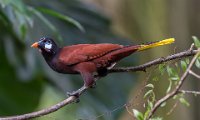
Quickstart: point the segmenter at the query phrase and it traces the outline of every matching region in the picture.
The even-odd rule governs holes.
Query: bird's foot
[[[71,97],[69,96],[75,96],[76,98],[77,99],[73,102],[78,103],[80,102],[79,95],[80,97],[80,94],[78,90],[77,91],[69,92],[67,92],[67,96]]]
[[[84,86],[79,89],[75,91],[71,92],[67,92],[67,94],[70,98],[70,96],[74,96],[78,99],[75,100],[75,104],[76,103],[80,102],[79,96],[88,88]]]
[[[97,85],[95,81],[90,87],[91,88],[96,88],[96,84]]]
[[[77,91],[73,91],[71,92],[67,92],[67,94],[70,98],[70,96],[74,96],[78,98],[79,96],[79,92]]]

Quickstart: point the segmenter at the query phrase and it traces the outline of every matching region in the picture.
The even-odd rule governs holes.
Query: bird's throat
[[[52,61],[59,51],[59,49],[54,50],[56,49],[52,50],[54,51],[48,52],[44,50],[41,50],[41,52],[43,56],[47,63],[51,61]]]

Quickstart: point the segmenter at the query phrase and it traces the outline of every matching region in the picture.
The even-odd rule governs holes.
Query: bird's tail
[[[109,57],[109,63],[114,63],[124,58],[125,57],[126,57],[137,51],[141,51],[146,49],[153,48],[155,47],[164,45],[173,43],[175,40],[174,38],[170,38],[168,39],[162,40],[157,42],[147,43],[148,44],[137,45],[125,46],[119,49],[114,50],[111,52],[110,52],[107,54],[101,57],[102,60],[108,60]]]
[[[152,42],[147,44],[141,45],[139,45],[139,49],[138,47],[137,51],[141,51],[146,49],[153,48],[155,47],[164,45],[173,43],[175,40],[174,38],[168,38],[170,39],[166,39],[156,42]]]

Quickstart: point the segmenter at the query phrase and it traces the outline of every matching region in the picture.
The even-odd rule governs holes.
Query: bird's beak
[[[32,44],[31,47],[36,48],[38,48],[39,45],[38,42],[36,42]]]

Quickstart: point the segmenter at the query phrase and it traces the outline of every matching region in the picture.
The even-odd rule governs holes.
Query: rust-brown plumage
[[[54,70],[60,73],[69,74],[81,74],[82,77],[84,81],[84,83],[83,87],[78,90],[71,93],[68,93],[68,95],[72,95],[79,96],[80,92],[80,91],[84,90],[89,87],[93,86],[95,84],[94,77],[94,73],[96,73],[100,76],[102,76],[106,75],[107,69],[109,69],[114,66],[112,65],[114,64],[125,57],[126,57],[133,53],[133,52],[142,50],[153,47],[171,43],[175,41],[174,40],[173,38],[145,45],[138,45],[124,46],[122,45],[105,43],[101,44],[81,44],[63,47],[64,48],[59,48],[54,41],[50,38],[41,38],[40,40],[32,45],[32,47],[39,48],[43,56],[50,67]]]

